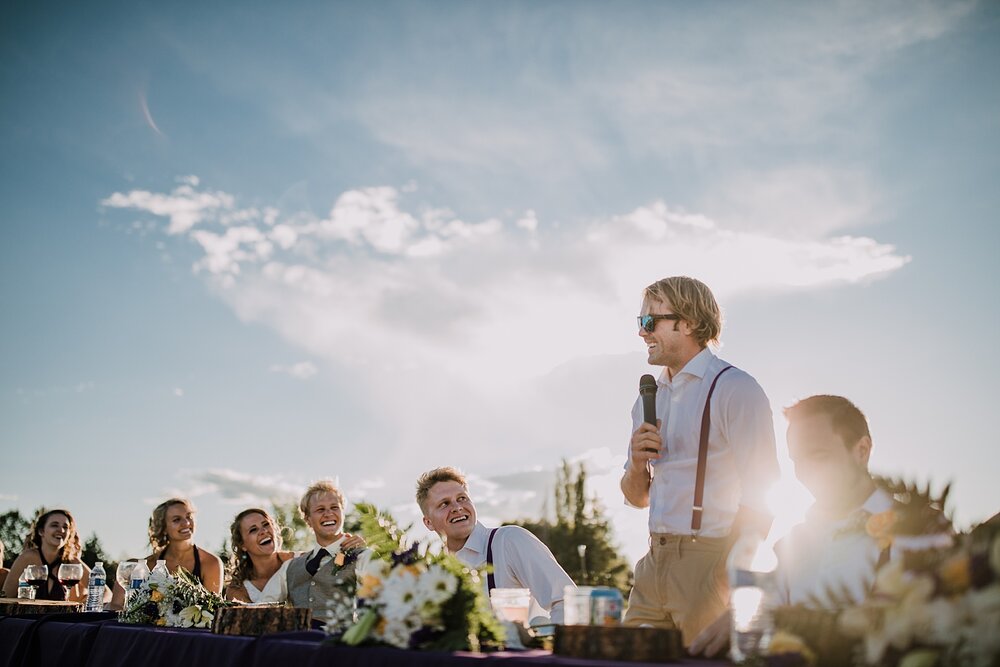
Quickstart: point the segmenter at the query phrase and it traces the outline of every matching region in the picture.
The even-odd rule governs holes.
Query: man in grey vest
[[[353,600],[357,585],[355,570],[371,558],[371,550],[363,548],[365,543],[363,538],[342,533],[345,499],[341,491],[330,480],[322,480],[312,484],[301,498],[299,508],[303,517],[313,531],[316,542],[310,551],[293,559],[287,569],[288,600],[292,606],[311,609],[314,618],[345,629],[353,616]]]

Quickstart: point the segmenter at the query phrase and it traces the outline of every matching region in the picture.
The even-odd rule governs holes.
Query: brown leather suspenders
[[[710,402],[717,383],[722,374],[733,366],[726,366],[714,378],[707,395],[702,417],[697,466],[696,480],[691,525],[692,535],[697,536],[700,531],[703,511],[703,501],[710,426]]]

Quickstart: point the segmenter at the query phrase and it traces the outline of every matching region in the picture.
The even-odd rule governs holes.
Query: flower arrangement
[[[1000,667],[1000,514],[964,534],[956,535],[945,507],[950,486],[935,496],[929,488],[885,478],[875,478],[876,484],[894,497],[893,509],[867,517],[857,529],[866,531],[891,556],[879,565],[867,596],[859,605],[845,592],[827,591],[824,601],[816,600],[814,606],[782,608],[776,616],[778,627],[799,635],[805,649],[813,648],[818,663],[920,667]]]
[[[873,591],[862,604],[847,608],[840,614],[840,627],[847,636],[861,639],[864,663],[869,665],[898,664],[914,667],[927,665],[1000,667],[1000,515],[958,538],[952,547],[936,547],[906,552],[879,568]]]
[[[120,623],[192,628],[210,628],[218,608],[233,605],[217,594],[209,591],[192,575],[180,566],[175,573],[166,577],[152,576],[143,583],[140,588],[128,591],[125,605],[118,618]]]
[[[459,650],[477,651],[490,647],[499,647],[503,633],[486,600],[478,574],[449,554],[432,554],[417,543],[408,546],[403,532],[390,517],[368,504],[359,504],[357,508],[365,538],[377,554],[357,572],[358,586],[357,590],[358,608],[357,620],[337,641],[347,644],[378,643],[404,648],[454,651]]]

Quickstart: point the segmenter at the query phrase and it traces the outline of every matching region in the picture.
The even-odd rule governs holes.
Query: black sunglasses
[[[682,319],[679,315],[674,314],[660,315],[654,315],[649,314],[637,316],[638,325],[643,328],[646,332],[651,333],[654,331],[657,320],[667,320],[678,321]]]

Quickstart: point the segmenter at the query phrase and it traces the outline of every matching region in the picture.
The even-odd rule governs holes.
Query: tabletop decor
[[[499,647],[503,633],[486,600],[479,574],[448,554],[430,552],[418,543],[407,544],[404,532],[389,515],[368,504],[359,504],[356,509],[360,518],[363,534],[376,555],[357,573],[358,584],[356,622],[342,635],[331,640],[349,645],[384,644],[402,648],[453,651],[459,650],[476,651]]]
[[[139,588],[128,591],[125,607],[119,614],[119,622],[130,624],[143,624],[168,627],[211,628],[217,609],[235,604],[226,601],[219,595],[208,590],[191,573],[179,566],[175,573],[164,578],[152,577],[143,582]]]

